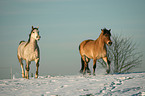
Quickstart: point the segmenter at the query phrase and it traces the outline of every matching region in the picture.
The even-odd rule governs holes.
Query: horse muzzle
[[[37,40],[40,40],[41,36],[36,36]]]
[[[106,44],[110,46],[112,45],[112,42],[110,41]]]

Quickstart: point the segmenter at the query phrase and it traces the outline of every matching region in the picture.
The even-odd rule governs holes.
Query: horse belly
[[[85,56],[86,56],[91,59],[93,59],[94,55],[93,57],[93,52],[91,51],[86,53],[85,52]]]
[[[95,55],[96,59],[100,59],[101,58],[106,57],[106,53],[101,52],[103,53],[99,53]]]

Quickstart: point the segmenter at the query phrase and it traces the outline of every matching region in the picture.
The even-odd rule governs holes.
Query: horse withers
[[[40,38],[39,32],[38,28],[40,27],[34,28],[32,25],[32,29],[30,35],[29,33],[29,38],[27,42],[23,41],[20,41],[17,52],[17,56],[21,66],[22,72],[22,77],[25,78],[29,79],[29,70],[30,70],[29,66],[31,62],[31,61],[35,61],[36,65],[36,71],[35,78],[38,78],[38,71],[40,56],[40,52],[39,47],[37,43],[37,42]],[[24,73],[23,60],[27,61],[26,62],[25,72]]]
[[[91,58],[92,60],[93,58],[93,75],[95,75],[96,64],[96,60],[101,58],[106,62],[107,66],[106,73],[109,74],[110,72],[110,62],[107,57],[106,43],[107,45],[111,45],[112,43],[111,38],[110,40],[111,32],[110,34],[111,29],[108,30],[105,28],[100,30],[102,31],[99,37],[95,40],[86,40],[81,43],[79,47],[79,50],[81,57],[82,68],[81,68],[80,72],[84,74],[86,73],[86,69],[87,71],[87,73],[91,74],[91,72],[88,66],[88,64]]]

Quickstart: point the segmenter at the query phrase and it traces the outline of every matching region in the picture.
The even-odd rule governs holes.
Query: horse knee
[[[107,60],[109,66],[111,63],[111,61],[109,60]]]
[[[18,57],[19,62],[22,66],[23,62],[22,64],[22,58],[20,58]]]
[[[29,71],[30,69],[27,65],[26,67],[26,71]]]
[[[38,71],[36,71],[36,75],[38,75]]]
[[[96,68],[96,64],[94,64],[93,67],[94,70]]]
[[[36,67],[39,67],[39,63],[38,64],[37,62]]]

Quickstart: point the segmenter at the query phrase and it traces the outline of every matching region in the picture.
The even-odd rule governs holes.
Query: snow
[[[145,73],[131,73],[129,74],[116,74],[110,75],[112,74],[106,75],[95,75],[97,76],[88,75],[82,76],[84,75],[79,75],[59,76],[49,76],[51,75],[45,76],[39,76],[39,79],[31,78],[28,80],[23,78],[19,78],[9,79],[0,80],[0,96],[145,96]]]

